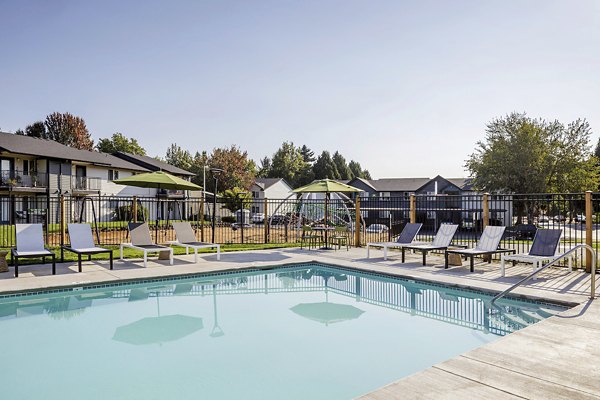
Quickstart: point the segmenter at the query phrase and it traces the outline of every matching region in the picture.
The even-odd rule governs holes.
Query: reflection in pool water
[[[9,344],[2,359],[10,367],[0,377],[5,398],[124,398],[261,398],[347,398],[354,397],[541,320],[564,309],[550,305],[502,299],[498,309],[489,309],[491,296],[424,283],[383,277],[316,265],[295,267],[136,285],[126,285],[64,293],[8,298],[0,301],[0,340]],[[69,362],[78,373],[76,380],[56,366],[57,362]],[[143,384],[130,384],[137,381],[144,376]],[[33,375],[39,384],[31,385]]]

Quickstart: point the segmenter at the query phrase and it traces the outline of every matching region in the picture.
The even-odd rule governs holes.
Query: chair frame
[[[109,254],[110,265],[109,266],[110,270],[113,270],[113,249],[107,249],[98,247],[93,250],[80,250],[64,244],[61,248],[61,262],[64,262],[64,250],[66,250],[77,254],[78,258],[78,272],[82,272],[82,255],[88,255],[88,261],[91,261],[91,256],[96,254],[100,254],[107,253]],[[71,234],[69,230],[69,239]],[[87,224],[81,224],[84,225],[89,225]]]
[[[513,249],[504,249],[499,247],[494,250],[478,250],[477,246],[472,248],[460,249],[446,249],[444,255],[445,261],[444,268],[448,270],[449,264],[449,254],[458,254],[470,258],[470,272],[474,272],[474,256],[490,256],[487,261],[489,265],[491,262],[491,255],[497,254],[510,253],[515,254],[517,250]],[[483,236],[484,231],[477,242],[478,246]],[[500,242],[498,241],[498,247]]]
[[[164,251],[169,251],[169,261],[170,265],[173,265],[173,247],[158,245],[154,243],[150,245],[138,245],[131,243],[120,243],[120,260],[123,261],[123,248],[131,248],[143,252],[143,256],[144,268],[147,268],[147,258],[149,253],[160,253]],[[131,225],[134,223],[130,223],[128,227],[131,232]],[[142,225],[141,223],[137,225]]]
[[[330,245],[331,243],[334,247],[337,243],[337,245],[340,250],[343,243],[346,247],[348,252],[349,250],[349,236],[348,238],[349,231],[347,227],[339,226],[338,225],[333,233],[333,236],[329,239]]]
[[[19,258],[41,258],[44,265],[46,262],[46,257],[52,257],[52,275],[56,275],[56,255],[51,251],[44,246],[45,251],[28,251],[28,253],[34,253],[32,254],[19,254],[18,247],[18,242],[17,225],[42,225],[40,224],[15,224],[15,235],[17,242],[17,247],[11,248],[11,259],[13,263],[15,270],[14,274],[15,278],[19,275],[18,268],[19,270]],[[43,235],[42,240],[43,242]]]
[[[422,244],[418,244],[403,246],[401,250],[402,252],[402,263],[406,262],[405,261],[405,250],[414,250],[422,252],[422,265],[425,266],[426,262],[427,253],[431,251],[440,250],[446,250],[449,248],[459,226],[455,224],[443,224],[446,225],[450,225],[454,226],[454,232],[448,245],[446,246],[437,246],[432,244],[435,242],[436,237],[432,243]],[[440,233],[441,225],[438,229],[438,234]],[[462,246],[452,246],[455,247],[464,247]]]
[[[198,263],[198,250],[205,248],[216,248],[217,260],[220,260],[221,253],[219,244],[212,243],[196,242],[182,242],[178,240],[177,234],[177,230],[175,227],[175,223],[173,223],[174,228],[176,233],[176,240],[167,242],[168,244],[181,247],[184,247],[186,251],[186,255],[189,255],[189,250],[191,247],[194,251],[194,263]],[[191,226],[191,224],[189,229],[193,229]]]
[[[409,225],[413,225],[416,229],[417,228],[416,232],[412,238],[411,242],[402,243],[400,242],[371,242],[366,244],[367,250],[367,258],[370,258],[370,247],[376,247],[383,248],[384,255],[383,259],[387,261],[388,248],[402,248],[406,246],[420,244],[427,244],[424,242],[414,242],[414,240],[418,234],[423,224],[419,223],[406,224],[403,230]],[[404,250],[402,253],[402,262],[404,262]],[[402,235],[402,231],[400,235]]]
[[[308,226],[302,226],[302,235],[300,241],[300,248],[303,249],[304,247],[304,243],[308,241],[308,249],[311,250],[311,243],[314,243],[314,247],[317,248],[319,240],[323,245],[324,243],[322,235],[314,234],[315,232],[312,227]],[[307,232],[309,232],[312,234],[307,235]]]

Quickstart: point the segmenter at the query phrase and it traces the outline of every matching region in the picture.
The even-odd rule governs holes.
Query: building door
[[[4,186],[8,185],[10,179],[14,177],[13,165],[13,161],[12,159],[4,158],[0,158],[0,185]]]

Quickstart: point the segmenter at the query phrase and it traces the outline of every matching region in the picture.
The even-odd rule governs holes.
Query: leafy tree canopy
[[[256,166],[253,161],[249,159],[246,151],[241,151],[237,146],[233,145],[228,148],[218,148],[214,149],[208,160],[209,167],[221,169],[224,172],[218,173],[218,191],[220,192],[237,187],[247,191],[254,181],[256,174]],[[214,192],[214,179],[207,180],[207,189]]]
[[[193,162],[193,158],[189,151],[183,149],[179,146],[177,144],[173,143],[167,150],[165,158],[165,161],[169,164],[182,169],[189,171]]]
[[[474,183],[478,189],[494,192],[527,193],[577,192],[597,188],[599,170],[591,151],[590,140],[591,130],[587,121],[579,119],[566,125],[557,121],[549,122],[539,119],[532,119],[525,114],[513,113],[503,118],[493,120],[487,126],[485,139],[477,143],[476,151],[466,160],[466,168],[474,178]]]
[[[340,179],[340,176],[336,166],[331,157],[330,153],[327,151],[323,151],[318,157],[315,162],[313,166],[314,179]]]
[[[44,123],[45,127],[45,134],[47,139],[53,140],[68,146],[83,150],[93,150],[93,141],[84,121],[81,117],[75,116],[69,113],[60,113],[56,112],[47,116]]]
[[[121,133],[116,131],[111,138],[105,138],[99,139],[96,149],[102,152],[111,154],[115,153],[119,151],[128,153],[136,155],[146,155],[145,149],[140,145],[136,139],[132,138],[128,138]]]
[[[251,206],[252,202],[252,196],[249,192],[244,189],[238,187],[234,187],[234,188],[226,190],[222,192],[223,206],[225,208],[232,212],[235,212],[243,208],[247,209]]]

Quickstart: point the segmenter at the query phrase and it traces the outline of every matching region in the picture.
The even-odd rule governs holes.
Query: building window
[[[120,171],[116,170],[109,169],[108,172],[108,180],[111,181],[118,180],[119,178],[119,172]]]
[[[30,169],[30,167],[29,160],[23,160],[23,175],[25,176],[29,175]]]
[[[259,192],[257,191],[252,191],[252,198],[257,199],[259,198]]]

